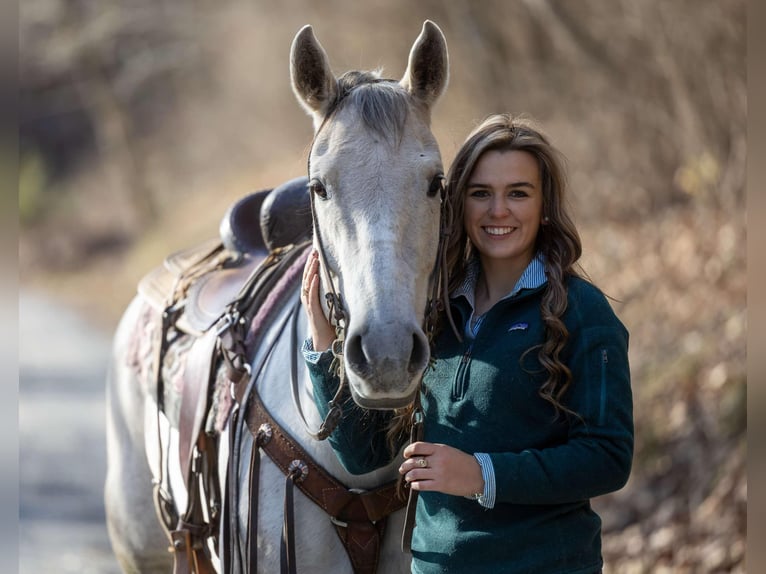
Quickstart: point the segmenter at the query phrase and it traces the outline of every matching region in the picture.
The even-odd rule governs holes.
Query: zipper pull
[[[602,349],[602,362],[604,363],[608,363],[608,356],[607,351],[606,349]]]

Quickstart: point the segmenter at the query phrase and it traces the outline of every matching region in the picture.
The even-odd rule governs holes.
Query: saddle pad
[[[164,312],[169,303],[177,278],[177,276],[169,271],[163,264],[155,268],[148,273],[139,281],[137,289],[140,296],[156,311],[160,313]]]

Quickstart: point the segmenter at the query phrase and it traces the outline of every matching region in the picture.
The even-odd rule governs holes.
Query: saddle
[[[178,458],[189,495],[187,507],[179,516],[168,487],[160,482],[155,488],[156,507],[171,541],[175,574],[214,572],[208,541],[218,546],[218,534],[223,523],[223,551],[228,561],[227,573],[255,569],[256,549],[249,547],[245,561],[237,545],[238,484],[230,482],[238,469],[238,445],[230,445],[229,487],[222,501],[217,473],[217,429],[216,423],[230,416],[231,440],[240,441],[242,432],[250,432],[258,449],[262,449],[286,475],[286,509],[283,548],[283,571],[295,572],[291,493],[293,484],[331,516],[339,537],[344,544],[357,574],[375,574],[386,517],[404,505],[395,495],[395,484],[388,484],[367,493],[352,492],[317,465],[267,413],[254,388],[253,377],[259,367],[248,364],[254,346],[267,344],[262,335],[285,296],[299,281],[312,233],[312,219],[306,178],[300,176],[274,189],[254,192],[235,203],[226,212],[219,227],[220,237],[172,255],[139,282],[139,292],[162,317],[161,342],[155,364],[158,405],[172,426],[178,429]],[[180,404],[168,405],[170,393],[164,386],[166,359],[174,361],[174,344],[186,361],[181,366]],[[250,498],[249,528],[257,515],[257,495]],[[291,462],[302,463],[309,478],[297,476]],[[264,425],[273,430],[273,439],[264,441],[262,434]],[[225,393],[217,386],[222,375],[226,382]],[[257,470],[250,469],[251,480],[257,481]],[[300,310],[297,305],[290,313],[293,318]],[[259,458],[254,452],[250,465]]]
[[[275,188],[252,192],[228,208],[219,225],[219,236],[194,247],[179,251],[167,257],[163,264],[148,273],[138,284],[138,291],[158,312],[165,312],[169,308],[182,302],[183,310],[177,318],[176,325],[184,332],[201,337],[223,314],[227,304],[234,299],[256,267],[271,253],[307,241],[311,236],[312,223],[306,177],[297,177]]]
[[[173,427],[178,429],[178,456],[188,495],[187,509],[178,516],[165,472],[156,481],[155,498],[158,514],[167,532],[174,558],[176,574],[214,572],[207,545],[208,538],[217,538],[221,504],[217,473],[217,441],[204,422],[211,412],[215,375],[222,361],[232,366],[228,370],[232,375],[247,362],[243,346],[231,348],[238,338],[229,338],[229,346],[222,334],[230,324],[221,325],[222,321],[231,321],[231,309],[245,305],[257,306],[253,292],[268,292],[271,277],[277,275],[285,254],[296,251],[295,244],[305,245],[310,239],[312,230],[306,177],[299,177],[276,188],[253,192],[235,203],[226,211],[219,227],[219,237],[169,256],[139,282],[138,292],[162,318],[159,343],[154,363],[154,380],[158,406]],[[180,373],[171,384],[165,384],[169,370]],[[160,460],[159,469],[166,469],[167,460]]]

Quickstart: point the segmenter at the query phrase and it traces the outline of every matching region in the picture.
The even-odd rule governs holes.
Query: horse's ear
[[[439,27],[430,20],[426,20],[420,34],[413,45],[409,57],[407,69],[400,83],[406,89],[415,97],[423,102],[430,108],[443,93],[447,86],[449,74],[449,67],[447,46],[445,38]]]
[[[327,54],[316,38],[310,25],[306,25],[298,33],[292,43],[290,59],[290,68],[292,88],[302,106],[314,117],[315,127],[319,124],[335,99],[337,92],[337,82],[331,70]]]

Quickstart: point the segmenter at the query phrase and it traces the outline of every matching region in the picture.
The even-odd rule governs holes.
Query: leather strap
[[[237,386],[246,386],[251,374],[249,351],[259,346],[258,339],[263,337],[263,325],[268,324],[268,318],[276,311],[272,299],[279,290],[294,279],[289,272],[297,262],[307,255],[308,243],[297,246],[289,246],[271,253],[263,263],[256,268],[237,296],[230,304],[217,329],[221,340],[220,348],[228,378]],[[257,325],[253,332],[253,324]]]
[[[173,574],[217,574],[211,561],[204,549],[197,547],[191,532],[189,529],[183,528],[171,532],[171,537],[175,559],[174,563]]]
[[[401,546],[402,552],[407,553],[411,553],[411,543],[413,532],[415,525],[415,518],[418,496],[418,492],[410,488],[406,509],[404,528],[402,533]],[[416,399],[416,406],[412,416],[412,422],[410,436],[410,443],[416,442],[422,440],[423,436],[423,414],[419,403],[419,399]]]
[[[169,457],[162,442],[161,423],[161,414],[164,409],[164,380],[162,374],[162,367],[169,345],[168,335],[170,327],[176,318],[176,311],[168,306],[161,315],[161,322],[158,337],[153,343],[155,351],[153,358],[153,378],[155,382],[156,404],[154,427],[157,445],[158,458],[157,463],[158,475],[154,486],[153,497],[156,513],[171,544],[173,543],[171,532],[177,522],[179,517],[174,505],[168,483],[168,473],[166,467]]]
[[[200,433],[207,410],[211,376],[213,371],[217,333],[211,329],[200,338],[196,340],[188,352],[184,369],[182,394],[181,399],[178,430],[179,434],[179,458],[183,475],[188,477],[194,445]]]
[[[200,435],[197,443],[198,451],[194,464],[190,467],[189,474],[186,480],[188,495],[187,509],[183,516],[178,522],[176,529],[170,532],[174,563],[173,574],[216,574],[212,563],[207,542],[215,529],[215,517],[210,517],[210,523],[203,514],[201,488],[205,488],[204,483],[206,473],[204,467],[204,457],[217,454],[208,447],[209,436]]]
[[[173,574],[194,574],[195,570],[194,559],[194,554],[192,548],[191,536],[189,530],[175,530],[170,533],[174,556],[174,561]]]
[[[268,438],[260,432],[254,439],[251,455],[248,478],[249,490],[249,504],[247,526],[247,548],[248,558],[247,560],[248,572],[257,572],[258,553],[257,542],[258,514],[259,492],[260,450],[262,443]]]
[[[246,572],[255,572],[257,563],[257,543],[250,543],[257,540],[257,533],[252,535],[252,527],[254,522],[257,530],[258,486],[258,467],[252,468],[259,463],[259,449],[262,441],[267,439],[261,437],[256,433],[253,447],[249,480],[250,503],[246,534],[247,546],[244,553],[240,546],[239,523],[239,473],[241,454],[242,435],[247,428],[243,420],[243,414],[250,399],[250,394],[255,392],[255,386],[263,368],[279,339],[287,322],[298,311],[299,301],[282,320],[282,323],[271,328],[260,342],[260,346],[265,349],[258,363],[254,368],[249,381],[234,385],[236,404],[232,412],[229,425],[231,440],[227,471],[229,488],[227,493],[225,505],[227,509],[228,518],[225,523],[229,531],[223,535],[229,540],[228,550],[224,555],[228,562],[224,564],[226,574],[242,574]]]
[[[285,483],[285,493],[283,514],[284,516],[282,534],[280,544],[280,566],[282,574],[297,574],[297,568],[295,552],[295,528],[293,494],[296,476],[291,473],[286,476]]]
[[[404,501],[397,496],[397,481],[392,482],[370,491],[362,492],[352,492],[323,469],[280,427],[267,411],[254,389],[246,413],[247,425],[254,437],[268,425],[272,437],[261,446],[270,458],[286,476],[289,497],[294,483],[307,497],[329,514],[339,536],[347,551],[356,574],[375,574],[377,567],[385,522],[389,515],[404,506]],[[284,560],[287,565],[295,563],[287,547]],[[290,526],[286,523],[285,543],[290,542]],[[302,462],[306,470],[299,474],[295,469]]]
[[[223,525],[222,535],[223,539],[222,560],[225,574],[238,574],[242,573],[238,526],[239,477],[238,472],[240,455],[237,435],[241,427],[239,423],[239,408],[236,404],[230,414],[229,453],[226,478],[227,483],[226,494],[224,502]]]

